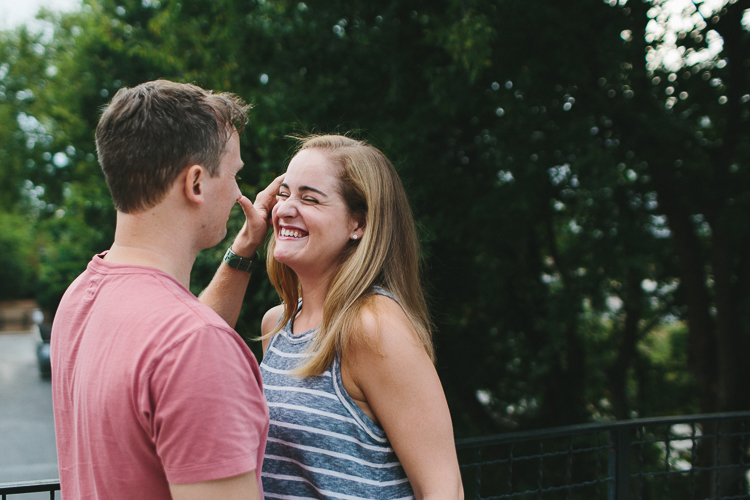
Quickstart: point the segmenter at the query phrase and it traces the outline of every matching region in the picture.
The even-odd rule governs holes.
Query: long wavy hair
[[[413,216],[404,188],[394,167],[381,151],[367,143],[338,135],[321,135],[301,138],[297,152],[314,148],[324,153],[339,169],[339,189],[351,215],[364,221],[364,234],[360,240],[350,240],[341,257],[341,263],[332,281],[324,303],[323,318],[305,361],[295,372],[300,376],[321,375],[332,362],[336,355],[347,350],[362,332],[361,313],[366,306],[375,314],[373,286],[379,286],[392,294],[400,305],[416,331],[427,353],[434,362],[435,358],[429,317],[420,278],[419,244]],[[301,291],[298,277],[293,270],[273,257],[276,242],[274,234],[269,241],[267,255],[268,275],[284,305],[283,316],[274,329],[262,338],[269,338],[278,333],[296,314]]]

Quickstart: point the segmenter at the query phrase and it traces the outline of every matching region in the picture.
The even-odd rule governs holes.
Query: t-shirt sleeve
[[[172,483],[192,483],[228,477],[254,470],[259,466],[259,447],[265,444],[264,434],[267,428],[268,412],[262,389],[258,367],[254,357],[235,333],[212,327],[203,327],[170,348],[156,364],[148,382],[148,394],[141,398],[152,439],[163,465],[168,481]]]

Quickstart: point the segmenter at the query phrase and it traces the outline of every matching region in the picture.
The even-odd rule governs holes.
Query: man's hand
[[[233,252],[242,257],[251,258],[259,247],[264,243],[267,235],[271,211],[276,202],[276,196],[284,178],[283,174],[278,177],[266,188],[258,194],[254,204],[244,195],[238,200],[245,214],[246,220],[231,246]]]
[[[276,196],[284,176],[277,177],[266,189],[259,193],[254,204],[243,195],[238,201],[242,207],[246,217],[246,221],[231,246],[233,252],[241,257],[252,258],[259,247],[264,243],[268,229],[268,223],[271,211],[276,202]],[[221,263],[208,287],[200,294],[199,300],[213,309],[234,329],[240,313],[243,299],[250,277],[250,272],[230,268],[225,263]]]

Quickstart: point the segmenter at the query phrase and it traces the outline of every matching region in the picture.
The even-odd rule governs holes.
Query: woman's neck
[[[303,307],[295,318],[294,325],[294,334],[303,333],[311,329],[318,327],[322,321],[325,301],[330,287],[331,279],[325,279],[305,280],[301,278],[300,285],[303,303]]]

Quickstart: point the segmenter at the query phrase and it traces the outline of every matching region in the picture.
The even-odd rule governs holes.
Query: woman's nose
[[[293,217],[296,213],[296,205],[292,200],[288,199],[280,199],[274,208],[275,215],[280,218]]]

